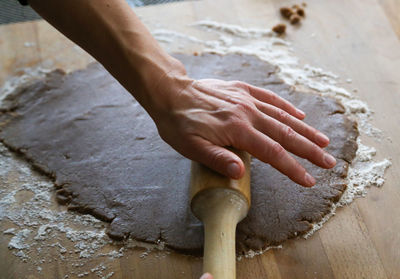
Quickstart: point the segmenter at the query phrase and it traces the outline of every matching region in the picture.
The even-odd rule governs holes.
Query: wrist
[[[139,56],[135,53],[131,55],[128,54],[129,68],[131,69],[130,76],[126,86],[129,91],[141,104],[149,113],[152,117],[156,112],[157,110],[168,109],[170,106],[173,98],[170,94],[174,95],[189,83],[190,79],[187,77],[185,67],[181,62],[160,49],[140,54]],[[132,71],[136,72],[136,78],[132,78]]]
[[[185,102],[182,92],[184,90],[193,83],[193,80],[186,75],[186,71],[183,65],[180,61],[176,60],[173,66],[166,71],[163,71],[163,74],[157,78],[157,82],[150,84],[146,93],[147,101],[143,106],[152,118],[156,121],[167,117]]]
[[[165,102],[166,97],[164,93],[166,87],[169,88],[173,84],[178,84],[180,80],[187,79],[185,67],[181,62],[165,52],[157,42],[146,29],[137,32],[132,30],[114,32],[116,45],[109,56],[107,60],[111,70],[115,70],[113,74],[146,110],[153,110],[153,107],[159,107],[161,102]]]

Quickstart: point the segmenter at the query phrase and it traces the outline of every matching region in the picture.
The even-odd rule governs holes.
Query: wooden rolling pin
[[[196,162],[192,162],[191,171],[191,207],[193,214],[203,222],[205,235],[204,240],[204,250],[203,271],[213,274],[214,279],[232,279],[236,278],[236,263],[235,242],[236,226],[247,214],[250,207],[250,155],[246,152],[230,149],[234,152],[244,161],[246,170],[244,176],[238,180],[231,179],[219,174],[204,166]]]

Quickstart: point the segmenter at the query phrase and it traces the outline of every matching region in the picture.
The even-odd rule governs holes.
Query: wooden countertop
[[[358,88],[357,96],[369,104],[375,113],[373,124],[382,130],[387,138],[379,142],[368,138],[362,140],[378,149],[378,158],[391,158],[393,165],[386,173],[386,183],[382,189],[371,188],[365,198],[358,199],[350,205],[338,210],[336,215],[319,231],[308,240],[300,239],[288,241],[283,245],[283,249],[271,250],[260,256],[238,262],[238,278],[393,278],[400,278],[400,147],[400,1],[394,0],[341,0],[331,1],[307,0],[307,17],[298,30],[291,29],[286,38],[292,42],[296,54],[303,62],[329,70],[343,77],[350,77],[353,81],[349,89]],[[43,21],[36,21],[0,26],[0,85],[8,77],[17,73],[19,68],[43,64],[70,70],[84,67],[93,59]],[[176,30],[183,33],[196,32],[186,24],[205,18],[250,27],[268,28],[280,21],[278,10],[281,5],[300,2],[271,0],[204,0],[199,1],[174,3],[135,9],[150,29],[162,28]],[[200,278],[202,260],[173,253],[161,258],[151,254],[145,258],[139,257],[141,251],[128,250],[123,257],[114,260],[112,269],[116,273],[110,278]],[[9,269],[0,271],[0,278],[62,278],[71,271],[58,262],[44,266],[41,273],[28,272],[27,265],[12,255],[4,242],[0,244],[0,262]],[[25,47],[24,42],[35,42],[34,47]],[[89,274],[86,278],[99,278],[94,274]],[[205,38],[204,34],[196,34]]]

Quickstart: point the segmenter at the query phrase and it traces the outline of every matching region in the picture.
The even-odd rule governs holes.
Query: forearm
[[[240,82],[229,82],[218,80],[204,80],[194,81],[187,77],[183,65],[164,51],[124,0],[28,0],[32,7],[55,27],[97,59],[140,103],[155,121],[161,137],[176,150],[190,159],[200,162],[221,173],[236,179],[244,174],[244,164],[237,155],[224,147],[231,146],[246,151],[263,162],[268,163],[296,182],[306,186],[315,185],[315,180],[285,149],[322,167],[331,168],[336,164],[335,159],[321,148],[328,145],[329,139],[321,133],[301,121],[306,115],[291,104],[270,91]]]
[[[159,96],[154,96],[154,88],[165,76],[177,71],[184,73],[184,67],[164,51],[124,0],[29,0],[30,5],[44,18],[65,35],[84,49],[100,62],[145,108],[149,109]]]

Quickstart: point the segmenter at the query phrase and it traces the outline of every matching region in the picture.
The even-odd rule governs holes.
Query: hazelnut
[[[281,7],[280,10],[281,15],[285,18],[289,19],[294,13],[292,9],[288,7]]]
[[[304,17],[305,16],[305,12],[303,8],[298,8],[296,11],[296,12],[299,16]]]
[[[278,34],[279,35],[281,35],[285,33],[286,29],[286,25],[284,24],[279,24],[275,25],[272,29],[272,31]]]
[[[290,22],[293,26],[294,25],[299,23],[301,19],[300,16],[299,16],[295,14],[293,14],[290,18]]]

